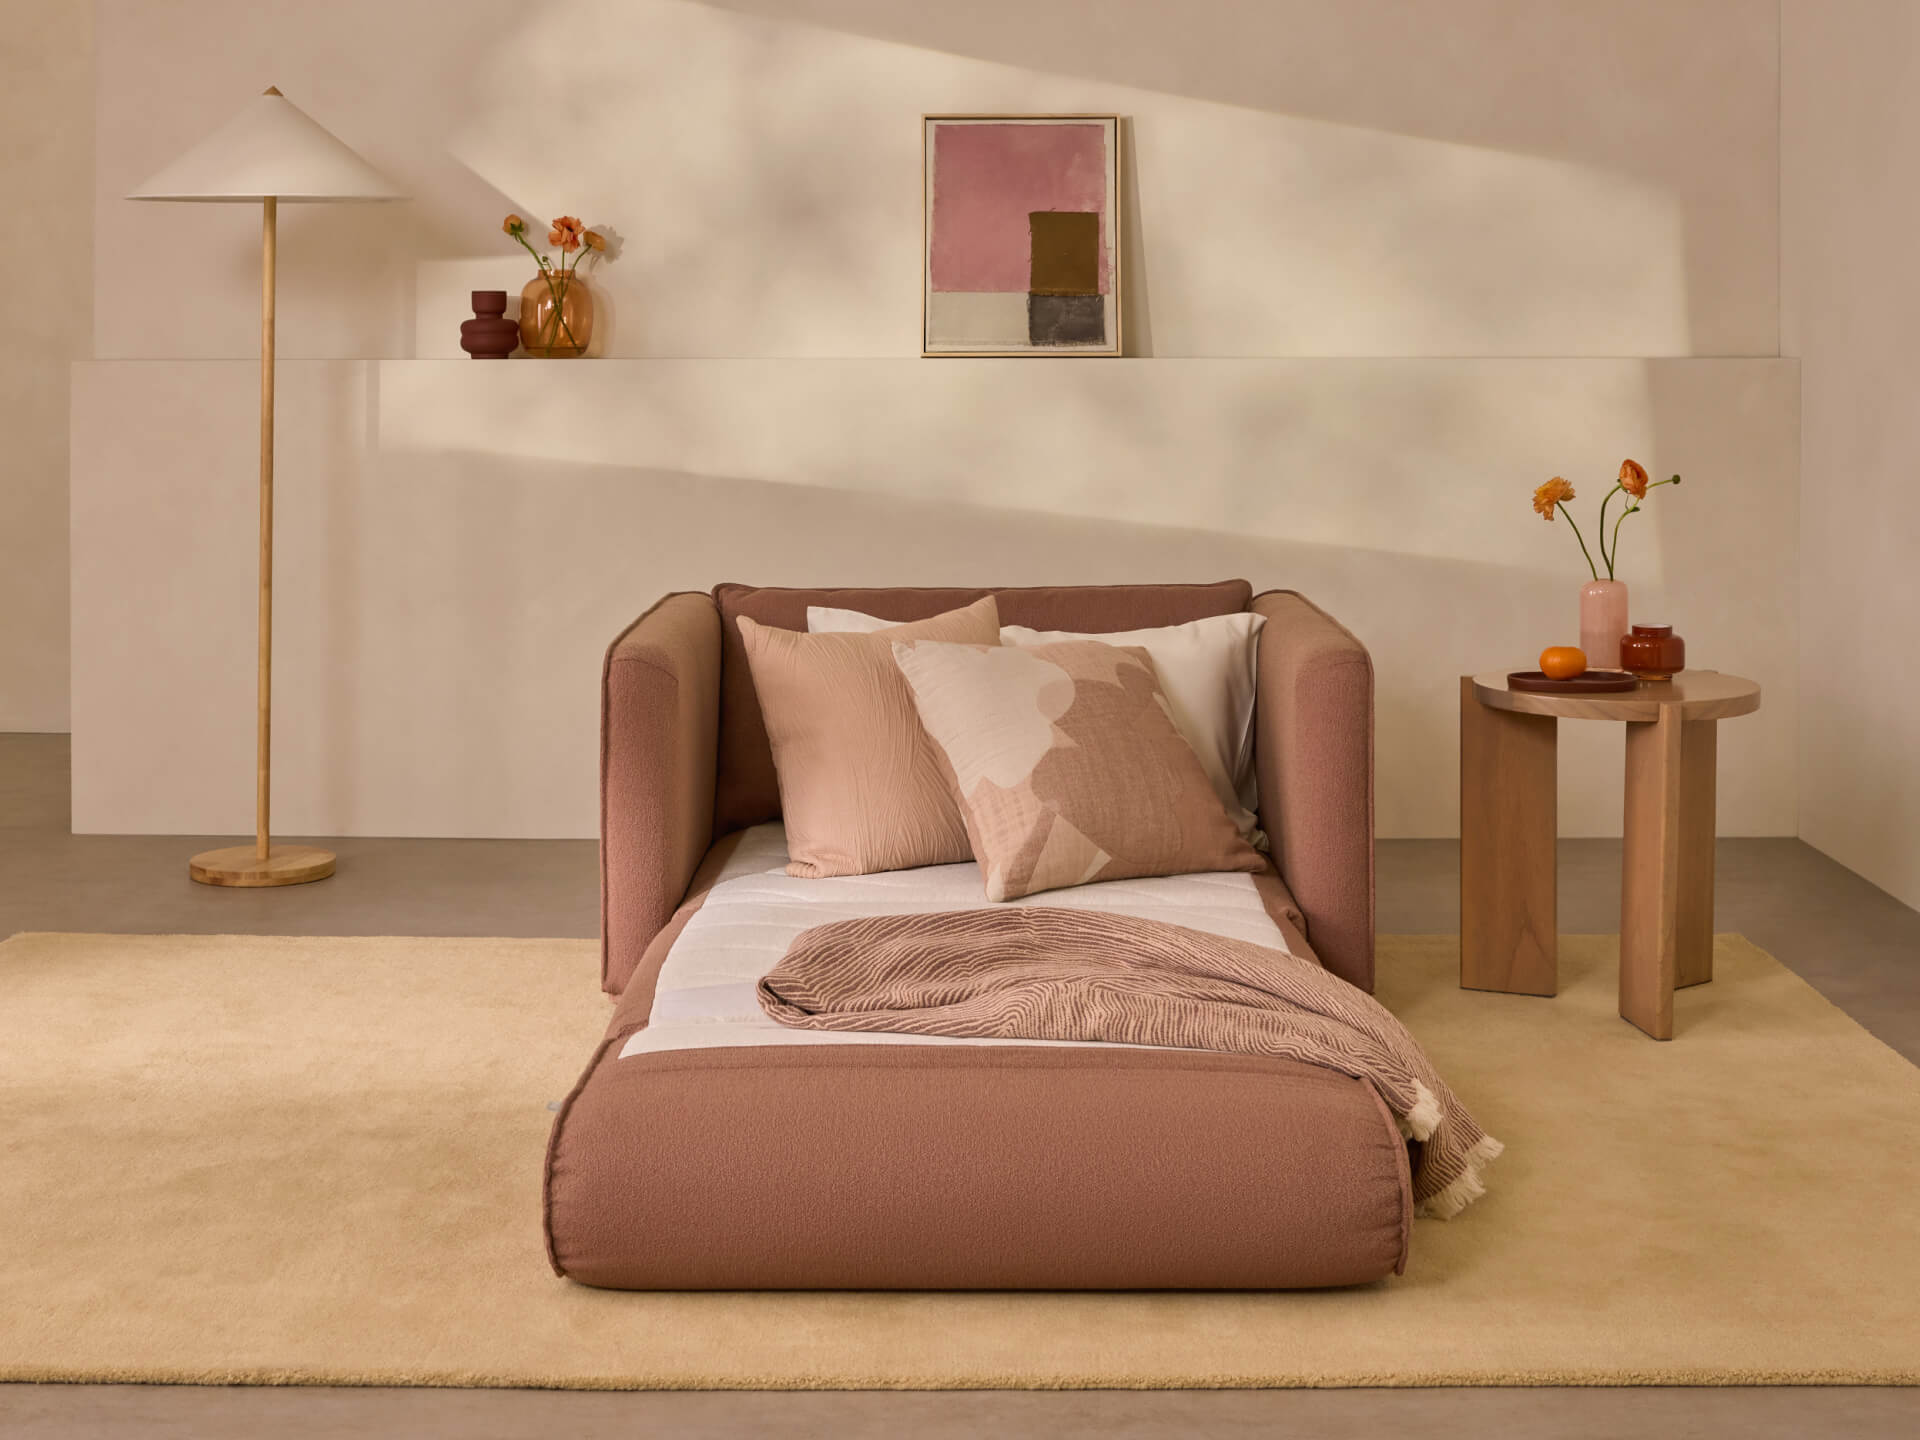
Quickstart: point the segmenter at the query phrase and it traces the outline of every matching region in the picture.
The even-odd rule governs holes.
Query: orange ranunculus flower
[[[1562,477],[1554,477],[1537,488],[1533,498],[1533,509],[1549,522],[1553,519],[1556,505],[1575,499],[1574,487]]]
[[[604,252],[606,245],[605,239],[598,232],[591,230],[582,231],[581,239],[589,249],[598,252]]]
[[[1648,487],[1648,473],[1638,462],[1628,458],[1622,462],[1619,473],[1619,484],[1633,499],[1637,500],[1645,498]]]
[[[577,217],[564,216],[554,219],[547,243],[561,247],[564,252],[571,252],[580,248],[581,242],[582,224]]]
[[[515,235],[525,228],[525,220],[516,214],[508,214],[503,222],[503,232],[509,235]]]

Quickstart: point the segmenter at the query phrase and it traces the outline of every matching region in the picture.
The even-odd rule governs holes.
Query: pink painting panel
[[[1109,250],[1105,127],[1098,123],[960,124],[934,122],[930,273],[933,290],[960,292],[1027,292],[1030,272],[1029,213],[1042,210],[1091,211],[1100,214],[1098,291],[1109,292]]]

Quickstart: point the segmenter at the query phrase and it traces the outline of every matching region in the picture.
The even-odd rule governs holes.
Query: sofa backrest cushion
[[[902,624],[963,607],[990,593],[996,597],[1001,623],[1037,629],[1097,633],[1172,625],[1247,609],[1253,593],[1245,579],[1203,584],[1001,588],[788,588],[722,584],[714,590],[722,628],[722,664],[714,827],[716,836],[780,816],[777,779],[767,732],[753,684],[737,620],[743,615],[763,624],[804,632],[808,605],[852,609]]]

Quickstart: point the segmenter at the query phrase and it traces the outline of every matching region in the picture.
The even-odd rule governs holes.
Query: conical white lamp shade
[[[259,202],[270,197],[289,202],[387,201],[405,198],[392,183],[273,88],[268,90],[213,134],[130,193],[128,199],[215,202]]]

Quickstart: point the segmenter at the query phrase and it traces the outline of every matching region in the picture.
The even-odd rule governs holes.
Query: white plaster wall
[[[247,357],[254,347],[255,227],[227,208],[135,206],[117,198],[271,82],[394,176],[416,198],[401,208],[303,207],[283,215],[281,346],[287,356],[453,356],[471,288],[521,286],[531,266],[499,231],[501,215],[577,213],[624,236],[624,255],[605,271],[604,353],[639,356],[871,356],[919,353],[920,113],[944,110],[1112,110],[1130,117],[1130,338],[1136,353],[1166,355],[1768,355],[1777,347],[1776,7],[1773,0],[1452,0],[1427,6],[1396,0],[989,0],[942,6],[863,0],[764,0],[735,6],[671,0],[581,0],[560,12],[511,0],[338,0],[300,6],[243,0],[100,0],[98,354],[104,357]]]
[[[1920,231],[1920,8],[1904,0],[1789,0],[1785,7],[1783,115],[1785,349],[1801,357],[1804,388],[1801,611],[1803,707],[1799,761],[1801,835],[1810,842],[1911,905],[1920,906],[1920,606],[1920,278],[1913,239]]]
[[[138,206],[116,198],[272,82],[396,178],[415,198],[399,207],[290,207],[282,216],[277,828],[297,833],[591,834],[595,682],[605,639],[658,592],[731,578],[852,583],[1246,577],[1307,590],[1358,629],[1381,662],[1381,833],[1453,834],[1458,673],[1518,663],[1573,634],[1577,551],[1525,509],[1532,485],[1563,472],[1597,495],[1625,453],[1693,482],[1640,517],[1625,567],[1641,614],[1679,623],[1698,661],[1760,676],[1768,708],[1726,731],[1722,825],[1731,834],[1793,831],[1797,392],[1792,367],[1757,359],[1778,349],[1777,9],[1774,0],[1453,0],[1429,6],[1390,0],[984,0],[941,7],[870,0],[580,0],[564,16],[504,0],[332,0],[324,5],[98,0],[96,364],[81,369],[74,398],[75,820],[82,830],[242,831],[248,825],[257,223],[238,207]],[[920,362],[918,354],[921,112],[1108,109],[1127,116],[1127,337],[1138,362]],[[449,364],[470,288],[518,288],[529,267],[497,229],[508,209],[539,219],[567,210],[619,232],[624,253],[602,276],[597,365]],[[1569,728],[1561,811],[1568,834],[1618,830],[1618,735]]]
[[[1794,831],[1796,371],[1782,360],[924,362],[905,360],[648,361],[474,366],[470,361],[290,362],[281,371],[275,816],[283,834],[593,835],[596,828],[597,667],[606,641],[662,592],[734,579],[758,583],[1070,583],[1247,578],[1302,589],[1355,628],[1377,660],[1379,829],[1384,836],[1456,833],[1458,675],[1520,663],[1575,633],[1578,554],[1563,525],[1548,529],[1527,506],[1534,473],[1608,476],[1623,449],[1691,479],[1634,520],[1623,552],[1639,615],[1679,620],[1696,663],[1759,678],[1764,710],[1722,728],[1722,833]],[[75,828],[213,834],[244,829],[251,814],[254,368],[246,363],[97,362],[80,368],[75,400]],[[1562,823],[1567,834],[1618,833],[1621,798],[1619,727],[1563,726]]]
[[[91,337],[92,161],[92,16],[86,6],[9,4],[0,10],[0,170],[13,235],[6,331],[0,347],[0,731],[59,731],[68,728],[67,469],[66,401],[69,361],[87,356]]]

